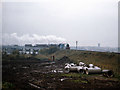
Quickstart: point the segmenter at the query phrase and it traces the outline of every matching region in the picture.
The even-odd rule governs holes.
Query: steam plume
[[[58,37],[54,35],[40,36],[36,34],[28,35],[30,34],[25,34],[21,36],[17,36],[19,35],[17,33],[13,33],[11,34],[3,34],[2,37],[2,44],[5,45],[9,45],[13,44],[22,45],[30,43],[33,44],[43,43],[48,44],[48,43],[51,44],[52,42],[52,44],[56,43],[57,45],[57,43],[66,42],[66,39],[59,37]]]

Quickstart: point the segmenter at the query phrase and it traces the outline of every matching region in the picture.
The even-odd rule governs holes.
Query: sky
[[[72,46],[75,46],[75,42],[78,41],[78,46],[97,46],[99,42],[100,43],[102,47],[117,47],[118,45],[118,1],[120,0],[41,0],[37,0],[33,1],[33,0],[28,1],[24,0],[10,0],[13,2],[11,2],[7,0],[3,0],[2,5],[2,44],[6,45],[15,44],[23,45],[26,43],[33,43],[31,44],[40,43],[48,43],[46,44],[55,43],[68,43]]]

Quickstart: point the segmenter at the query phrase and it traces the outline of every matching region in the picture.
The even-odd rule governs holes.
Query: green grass
[[[87,64],[90,64],[91,63],[100,67],[103,69],[108,69],[113,70],[116,74],[120,74],[120,69],[118,68],[120,65],[120,63],[118,63],[120,56],[120,54],[115,53],[103,52],[86,51],[82,51],[68,50],[60,50],[62,51],[58,51],[55,53],[54,54],[57,60],[58,59],[59,59],[63,57],[64,56],[66,56],[70,58],[70,61],[71,59],[74,63],[78,63],[77,64],[81,61]]]
[[[120,81],[120,75],[118,74],[116,74],[115,77],[116,78]]]
[[[6,90],[10,90],[14,89],[14,85],[12,83],[8,82],[3,82],[2,87],[2,89]]]
[[[73,78],[68,80],[69,82],[78,83],[82,83],[87,84],[89,82],[85,80],[82,80],[83,76],[84,78],[89,76],[85,74],[75,73],[69,73],[67,74],[61,74],[62,77],[69,78]]]

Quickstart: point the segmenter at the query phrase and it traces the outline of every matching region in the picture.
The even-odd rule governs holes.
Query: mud
[[[12,84],[13,86],[10,88],[17,90],[30,89],[28,90],[33,89],[47,90],[52,89],[59,90],[66,89],[71,89],[75,90],[75,88],[77,89],[81,88],[82,89],[87,89],[91,90],[96,89],[116,89],[120,88],[120,83],[118,79],[116,78],[108,78],[104,77],[100,74],[88,75],[81,74],[73,72],[69,73],[65,73],[64,70],[64,65],[67,61],[68,64],[70,61],[67,57],[65,57],[60,60],[56,61],[52,62],[54,61],[44,60],[45,61],[37,60],[18,60],[12,61],[14,60],[8,61],[3,61],[2,74],[2,78],[3,84],[6,82],[8,82]]]

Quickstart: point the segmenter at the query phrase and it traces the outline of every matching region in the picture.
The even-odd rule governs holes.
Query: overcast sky
[[[78,41],[78,45],[81,46],[97,46],[98,43],[101,43],[101,46],[106,47],[117,47],[118,45],[118,1],[120,0],[41,0],[38,2],[3,2],[2,5],[2,26],[3,44],[18,44],[22,45],[26,43],[62,43],[68,43],[73,46],[75,45],[75,41]]]

